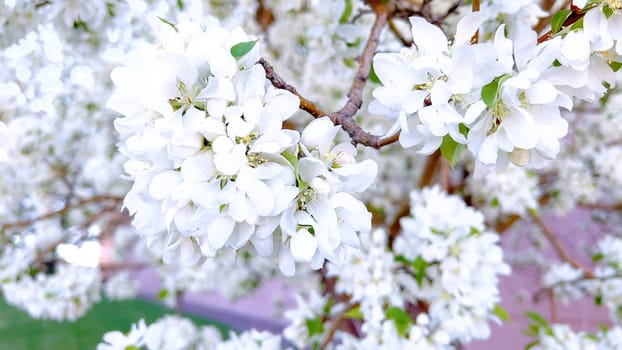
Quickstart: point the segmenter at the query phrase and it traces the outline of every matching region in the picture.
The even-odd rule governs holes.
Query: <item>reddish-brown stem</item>
[[[551,318],[551,323],[555,323],[559,322],[558,312],[558,308],[554,292],[552,289],[549,292],[549,299]]]
[[[579,203],[578,205],[585,208],[589,209],[608,210],[622,210],[622,203],[613,203],[609,204],[605,203]]]
[[[292,93],[298,97],[300,101],[299,108],[307,112],[316,118],[327,116],[327,113],[319,109],[314,103],[303,96],[296,90],[296,88],[289,84],[281,77],[276,73],[272,65],[269,64],[264,58],[260,58],[257,62],[263,66],[266,73],[266,78],[277,88],[286,90]]]
[[[153,267],[152,265],[145,263],[134,263],[129,262],[125,263],[104,263],[99,265],[100,269],[103,270],[107,271],[130,270],[138,270]]]
[[[569,26],[573,24],[582,18],[583,18],[586,12],[571,5],[571,10],[572,12],[562,25],[562,28]],[[542,35],[538,38],[537,43],[540,44],[552,38],[554,34],[550,29],[549,31]]]
[[[357,71],[353,82],[347,94],[348,100],[342,108],[330,114],[326,113],[317,107],[314,103],[303,96],[291,85],[287,83],[275,72],[273,67],[264,59],[260,58],[258,63],[262,65],[266,72],[266,77],[274,86],[291,92],[297,96],[300,100],[300,108],[306,111],[316,118],[327,116],[337,125],[341,125],[344,130],[350,135],[353,144],[361,144],[375,148],[379,148],[397,141],[399,138],[399,133],[385,138],[365,132],[354,120],[354,116],[362,106],[362,92],[369,77],[371,66],[371,62],[376,50],[382,30],[387,23],[393,6],[392,2],[386,3],[374,1],[370,3],[376,14],[376,18],[373,25],[367,42],[359,59],[359,67]]]
[[[440,151],[436,151],[428,157],[419,182],[419,187],[422,188],[430,185],[434,182],[434,177],[441,161],[441,155]],[[389,228],[388,246],[392,247],[394,241],[401,231],[400,219],[410,214],[410,210],[409,199],[406,199],[393,220]]]
[[[341,125],[346,132],[350,135],[354,144],[359,143],[377,148],[385,144],[379,136],[370,134],[362,129],[354,120],[354,115],[358,112],[362,105],[362,93],[369,76],[372,60],[378,46],[380,35],[389,18],[391,3],[384,5],[377,3],[371,4],[376,13],[376,17],[371,29],[368,40],[359,59],[359,67],[357,71],[353,82],[347,94],[347,101],[343,107],[329,115],[330,119],[337,125]]]
[[[389,26],[390,29],[397,39],[405,46],[410,47],[413,43],[413,42],[405,37],[404,36],[400,31],[398,27],[396,26],[394,21],[391,18],[388,22]]]
[[[583,266],[575,259],[570,255],[560,241],[556,233],[549,227],[546,224],[535,212],[529,212],[534,222],[540,229],[552,246],[555,251],[562,260],[568,263],[575,268],[584,271],[584,276],[589,278],[593,276],[593,274],[590,270]]]
[[[86,206],[86,205],[103,202],[114,202],[119,203],[124,199],[118,196],[104,195],[98,195],[92,197],[80,200],[74,204],[68,203],[63,208],[53,211],[47,213],[39,216],[32,219],[8,223],[0,224],[0,230],[2,230],[27,227],[38,221],[49,219],[67,212],[74,209]]]
[[[472,12],[476,12],[480,11],[480,1],[478,0],[473,0],[472,3]],[[478,43],[479,34],[479,30],[477,30],[471,39],[471,43],[474,44]]]

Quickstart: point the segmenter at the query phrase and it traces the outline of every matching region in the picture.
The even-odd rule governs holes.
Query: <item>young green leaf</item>
[[[499,304],[495,304],[495,305],[492,312],[498,317],[503,321],[509,321],[510,319],[509,315],[505,309],[500,305]]]
[[[411,264],[412,267],[414,271],[414,276],[419,286],[421,286],[423,282],[423,280],[426,275],[426,270],[428,266],[428,262],[423,259],[422,256],[418,256]]]
[[[539,326],[548,328],[548,323],[542,316],[535,312],[527,311],[525,312],[525,316],[531,319],[535,324]]]
[[[460,157],[465,146],[457,142],[449,135],[445,135],[442,142],[440,148],[442,156],[447,160],[453,169],[457,163],[460,159]]]
[[[360,305],[356,307],[351,309],[347,311],[344,315],[345,318],[352,319],[363,320],[363,315],[360,309]]]
[[[247,54],[247,53],[251,51],[258,41],[259,40],[255,40],[253,41],[241,42],[231,47],[230,52],[232,56],[236,58],[240,58]]]
[[[482,87],[481,94],[482,101],[486,104],[487,107],[492,109],[496,106],[497,102],[497,97],[499,86],[499,77],[494,79],[494,80]]]
[[[561,29],[563,25],[566,20],[570,15],[572,11],[567,9],[563,9],[554,14],[551,21],[551,32],[554,34],[558,33]]]
[[[157,18],[162,22],[170,26],[177,32],[178,32],[178,29],[175,24],[163,18],[158,16]]]
[[[390,319],[394,321],[396,328],[398,332],[401,336],[406,336],[410,327],[412,324],[412,320],[409,314],[405,311],[400,308],[396,307],[389,307],[385,312],[386,319]]]
[[[339,20],[339,24],[342,24],[347,23],[351,14],[353,10],[353,5],[352,0],[345,0],[345,7],[343,12]]]
[[[307,319],[305,321],[309,337],[312,337],[317,334],[323,334],[324,332],[324,326],[321,319],[318,317],[319,318]]]

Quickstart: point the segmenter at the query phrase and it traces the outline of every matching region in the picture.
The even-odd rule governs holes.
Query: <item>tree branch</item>
[[[383,28],[387,23],[392,10],[393,3],[384,4],[380,2],[372,2],[371,4],[376,14],[376,18],[372,27],[369,38],[359,59],[359,67],[357,71],[353,82],[347,95],[348,99],[345,105],[340,109],[330,114],[326,113],[317,107],[314,103],[303,96],[291,85],[286,82],[275,72],[273,67],[264,59],[260,58],[258,63],[262,65],[266,72],[266,77],[275,87],[287,90],[296,95],[300,100],[300,108],[306,111],[316,118],[328,116],[335,125],[341,125],[344,130],[350,135],[353,144],[361,144],[375,148],[379,148],[397,141],[399,138],[399,133],[383,138],[380,136],[371,134],[363,130],[356,122],[353,117],[362,105],[362,91],[369,77],[371,66],[371,62],[379,42],[379,38]]]
[[[92,197],[80,200],[76,204],[67,203],[63,208],[53,211],[44,214],[39,216],[32,219],[14,222],[5,223],[0,225],[0,231],[2,230],[27,227],[38,221],[46,220],[65,213],[71,210],[78,208],[83,207],[87,205],[96,203],[112,201],[116,203],[120,203],[123,199],[122,197],[109,195],[98,195]]]
[[[550,228],[544,222],[537,214],[530,210],[530,215],[536,224],[551,244],[554,249],[560,258],[571,265],[575,268],[583,271],[586,277],[593,277],[593,273],[588,269],[580,264],[577,260],[572,257],[561,243],[556,233]]]
[[[270,65],[264,58],[260,58],[258,61],[264,68],[266,74],[266,78],[277,88],[286,90],[292,93],[298,97],[300,101],[299,108],[307,112],[316,118],[319,118],[327,115],[327,113],[319,109],[314,103],[303,96],[297,92],[296,88],[284,81],[274,70],[273,66]]]
[[[362,105],[362,92],[369,77],[373,55],[375,54],[379,41],[380,34],[388,21],[391,10],[389,6],[393,3],[385,4],[380,4],[375,2],[371,5],[376,13],[375,20],[370,32],[369,38],[364,48],[359,60],[359,67],[357,71],[353,82],[347,95],[348,100],[342,108],[330,114],[329,117],[336,125],[341,125],[346,132],[350,135],[354,144],[362,144],[377,148],[387,144],[386,140],[382,140],[379,136],[365,132],[354,120],[354,115],[358,112]]]
[[[413,44],[413,42],[405,37],[403,35],[397,27],[394,21],[390,19],[388,22],[389,27],[392,32],[395,36],[404,46],[409,47]]]

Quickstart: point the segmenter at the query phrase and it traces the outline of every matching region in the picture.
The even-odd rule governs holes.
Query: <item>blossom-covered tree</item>
[[[508,320],[499,296],[500,277],[511,273],[510,265],[520,260],[542,267],[542,290],[535,296],[568,303],[588,295],[611,312],[611,325],[594,334],[559,323],[554,312],[548,319],[531,312],[531,349],[622,349],[622,232],[619,228],[622,189],[622,96],[616,88],[622,59],[622,3],[611,0],[568,1],[556,0],[240,0],[230,1],[170,0],[4,0],[0,5],[0,56],[3,63],[0,85],[0,292],[7,301],[37,318],[77,321],[102,295],[114,299],[134,297],[138,290],[131,271],[150,267],[160,273],[164,301],[174,306],[183,293],[217,291],[233,299],[247,295],[263,282],[276,277],[300,287],[296,307],[284,313],[290,324],[280,335],[251,330],[223,338],[215,328],[199,327],[178,316],[168,316],[148,325],[140,319],[128,330],[106,332],[98,349],[454,349],[491,335],[490,323]],[[591,213],[600,226],[589,228],[598,238],[578,257],[542,217],[579,211]],[[500,235],[513,231],[551,244],[559,259],[553,260],[534,247],[527,252],[500,247]],[[107,260],[93,253],[88,264],[75,256],[103,246],[114,251]]]

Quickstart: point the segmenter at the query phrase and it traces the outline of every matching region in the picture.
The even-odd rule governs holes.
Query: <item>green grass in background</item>
[[[95,306],[83,317],[75,322],[63,322],[33,319],[25,312],[6,304],[4,300],[0,297],[0,350],[93,350],[101,340],[104,333],[113,330],[125,332],[129,331],[132,324],[143,318],[148,324],[165,315],[173,313],[170,309],[158,304],[148,301],[136,299],[123,301],[103,301]],[[229,329],[225,326],[194,315],[184,314],[184,316],[189,318],[197,325],[213,325],[219,328],[223,334],[228,334]]]

